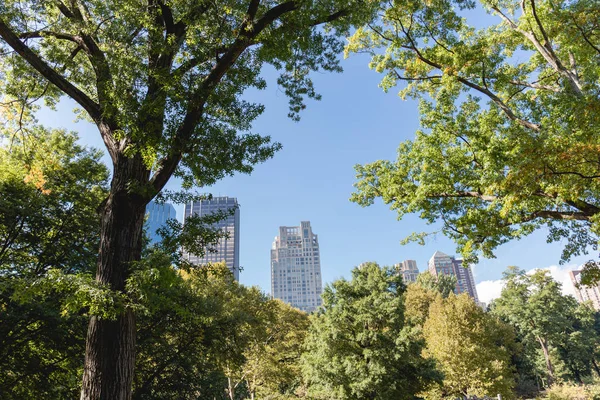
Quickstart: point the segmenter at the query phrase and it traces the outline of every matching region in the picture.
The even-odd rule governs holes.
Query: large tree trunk
[[[141,188],[148,180],[149,173],[139,155],[129,158],[121,155],[114,166],[110,195],[101,208],[101,238],[96,278],[98,282],[109,285],[112,290],[124,291],[127,278],[129,277],[131,262],[141,260],[142,235],[146,201],[144,197],[131,190],[136,187]],[[114,320],[103,319],[93,316],[89,323],[86,344],[85,361],[81,400],[129,400],[131,396],[131,389],[134,371],[136,330],[134,313],[128,308]]]

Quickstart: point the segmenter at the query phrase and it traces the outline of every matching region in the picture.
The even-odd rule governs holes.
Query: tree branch
[[[427,198],[478,198],[485,201],[494,201],[499,199],[499,197],[494,195],[485,195],[481,193],[473,191],[461,191],[452,193],[448,192],[436,193],[428,195],[427,194]]]
[[[574,16],[572,16],[572,19],[574,24],[581,34],[583,38],[596,52],[600,54],[600,48],[593,44],[587,36],[583,28],[578,25],[576,20]]]
[[[492,101],[498,105],[508,117],[508,118],[529,129],[536,131],[540,131],[541,128],[539,124],[536,124],[518,117],[514,113],[498,96],[489,90],[466,79],[458,75],[453,75],[457,80],[465,85],[482,93],[489,97]],[[411,44],[410,49],[413,50],[419,59],[429,65],[439,70],[443,70],[443,66],[433,61],[426,58],[419,50],[415,42],[408,32],[404,28],[403,24],[400,22],[401,28],[404,34]]]
[[[60,89],[71,97],[87,111],[94,120],[99,120],[101,116],[100,106],[79,89],[72,84],[51,67],[26,45],[20,41],[18,37],[7,25],[4,21],[0,19],[0,37],[37,71],[43,76]]]
[[[590,217],[582,212],[557,211],[549,210],[541,210],[543,211],[538,211],[531,214],[529,219],[522,222],[526,222],[538,218],[542,218],[560,220],[570,220],[589,221]]]
[[[558,93],[562,90],[559,88],[545,85],[541,85],[534,83],[525,82],[519,81],[509,81],[509,83],[516,85],[542,90],[546,90],[551,91],[557,93]]]
[[[4,21],[0,18],[0,37],[24,59],[29,64],[39,73],[50,82],[78,103],[90,116],[100,128],[100,133],[109,152],[114,162],[116,155],[116,148],[115,143],[107,126],[103,119],[101,106],[94,101],[86,94],[70,82],[51,67],[38,55],[20,40],[18,37]]]
[[[203,113],[206,101],[214,88],[247,47],[252,44],[252,39],[274,21],[284,14],[297,9],[298,5],[294,0],[275,6],[269,10],[247,30],[241,29],[238,37],[217,62],[192,96],[192,100],[189,103],[186,115],[175,133],[171,152],[157,163],[157,170],[149,181],[156,192],[160,191],[175,171],[184,154],[190,146],[190,139]]]
[[[568,80],[571,87],[577,96],[582,97],[583,93],[581,85],[576,75],[571,71],[565,68],[554,52],[549,41],[547,41],[543,46],[536,37],[530,32],[525,31],[521,29],[497,7],[495,5],[492,10],[496,11],[503,20],[515,31],[521,34],[532,43],[539,53],[548,63],[551,67],[562,75]],[[524,0],[522,4],[523,8],[523,15],[525,15],[524,4]]]

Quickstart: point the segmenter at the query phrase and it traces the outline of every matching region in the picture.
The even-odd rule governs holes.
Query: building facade
[[[405,260],[400,263],[394,265],[394,266],[398,272],[402,277],[405,284],[412,283],[416,282],[419,271],[415,260]]]
[[[465,267],[462,265],[462,261],[439,251],[436,251],[429,261],[428,264],[428,270],[433,276],[444,275],[456,276],[456,287],[454,292],[457,294],[466,293],[478,303],[479,302],[474,279],[471,268]]]
[[[147,234],[150,240],[150,244],[155,244],[161,241],[161,237],[157,232],[158,229],[166,225],[167,220],[176,218],[176,211],[172,204],[166,203],[160,204],[152,201],[146,205],[146,210],[147,218],[145,222],[145,226]]]
[[[224,219],[214,224],[214,226],[229,234],[227,238],[221,238],[215,248],[216,252],[212,252],[206,251],[202,257],[183,251],[183,258],[193,264],[201,266],[210,263],[224,262],[233,274],[235,279],[239,281],[240,219],[239,205],[236,198],[223,196],[204,200],[196,201],[186,204],[184,210],[184,225],[186,219],[193,215],[197,215],[201,217],[220,211],[225,211],[236,210]]]
[[[313,232],[309,221],[302,221],[300,225],[291,227],[283,226],[279,228],[279,236],[275,237],[271,251],[271,292],[273,297],[281,300],[305,312],[311,312],[318,308],[321,304],[322,283],[320,257],[318,238]]]
[[[575,270],[570,272],[570,277],[573,284],[575,288],[576,296],[579,302],[583,302],[590,301],[594,309],[600,311],[600,285],[592,286],[585,286],[581,284],[581,270]]]

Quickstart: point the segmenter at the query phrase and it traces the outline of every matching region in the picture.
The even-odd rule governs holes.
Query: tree
[[[562,342],[571,325],[569,318],[571,312],[574,299],[562,295],[560,284],[553,280],[547,271],[539,270],[529,276],[523,271],[511,266],[504,274],[505,285],[499,298],[493,301],[491,307],[494,314],[499,316],[513,326],[526,345],[538,347],[542,352],[546,370],[547,384],[551,385],[556,378],[555,369],[551,354],[552,350]]]
[[[222,399],[237,398],[231,384],[231,371],[240,369],[245,360],[244,352],[254,339],[267,329],[264,314],[268,313],[267,300],[263,294],[255,288],[246,288],[234,280],[230,271],[223,264],[215,264],[186,272],[172,267],[168,256],[160,251],[154,251],[144,258],[130,285],[136,287],[139,309],[139,336],[133,392],[133,399],[218,398]]]
[[[284,395],[292,395],[301,383],[300,357],[303,351],[303,346],[309,326],[308,314],[278,300],[272,300],[269,305],[273,308],[273,318],[265,324],[265,336],[256,340],[249,345],[245,353],[246,361],[242,369],[242,376],[245,381],[251,399],[274,399]]]
[[[484,311],[466,294],[457,296],[452,295],[445,299],[440,297],[431,305],[428,318],[423,329],[426,345],[425,353],[435,359],[444,377],[441,385],[429,390],[433,394],[438,393],[442,397],[495,396],[500,393],[504,398],[513,398],[512,389],[514,385],[514,379],[511,361],[511,356],[516,347],[512,328]]]
[[[563,380],[573,380],[580,384],[583,384],[583,378],[591,376],[594,370],[597,374],[600,372],[596,361],[598,354],[598,343],[600,338],[594,328],[596,311],[588,304],[577,304],[576,300],[571,296],[566,299],[570,304],[566,313],[570,323],[567,329],[561,337],[561,340],[556,344],[558,357],[564,365]]]
[[[323,307],[312,317],[303,358],[303,372],[311,397],[331,399],[411,399],[436,377],[431,360],[421,357],[422,341],[415,340],[415,333],[412,327],[405,324],[404,315],[403,294],[405,290],[401,277],[391,268],[380,268],[376,263],[368,263],[360,268],[353,269],[351,282],[341,279],[326,287],[323,294]]]
[[[430,307],[441,294],[433,289],[424,287],[422,285],[411,283],[407,287],[404,297],[405,309],[405,318],[407,323],[415,326],[422,327],[427,319]]]
[[[379,21],[356,31],[346,48],[347,52],[366,52],[372,55],[371,68],[385,74],[381,84],[385,91],[402,84],[400,96],[420,99],[421,129],[414,140],[400,144],[397,161],[379,161],[356,167],[358,181],[352,200],[366,207],[379,197],[402,217],[409,213],[417,213],[430,224],[440,220],[442,232],[454,240],[466,263],[476,262],[479,254],[491,258],[496,247],[512,239],[523,237],[544,226],[549,230],[548,241],[567,240],[562,255],[563,261],[597,246],[600,224],[599,180],[600,84],[600,28],[596,17],[600,12],[598,2],[586,0],[567,1],[531,0],[479,0],[477,21],[487,21],[481,14],[488,13],[499,24],[478,28],[470,25],[462,10],[475,9],[477,1],[442,0],[430,2],[395,2],[388,7]],[[415,233],[406,240],[424,241],[425,233]]]
[[[294,0],[283,2],[251,0],[245,1],[207,2],[196,0],[103,1],[95,0],[52,1],[30,0],[25,1],[9,0],[0,4],[0,78],[4,101],[15,99],[25,106],[42,97],[52,105],[62,94],[70,97],[81,107],[82,115],[96,125],[112,161],[113,170],[109,193],[100,207],[101,229],[96,279],[116,292],[123,293],[133,264],[141,259],[144,208],[174,174],[182,178],[185,186],[210,184],[222,177],[237,172],[250,173],[254,165],[269,158],[281,146],[260,135],[247,133],[253,120],[263,111],[263,106],[242,100],[241,94],[249,87],[264,88],[265,83],[260,74],[262,64],[270,63],[283,72],[278,82],[291,98],[291,116],[295,118],[303,106],[303,97],[318,98],[308,75],[313,70],[339,71],[336,55],[343,45],[339,38],[353,24],[361,23],[371,16],[370,3],[343,1],[306,2]],[[82,399],[130,399],[134,369],[136,328],[134,310],[127,308],[114,321],[91,316],[87,336]]]
[[[442,297],[446,298],[447,297],[456,290],[457,278],[453,275],[449,275],[439,274],[436,276],[432,275],[429,271],[425,271],[417,276],[416,284],[420,286],[425,289],[440,293]]]
[[[108,169],[100,162],[101,152],[76,145],[77,135],[59,130],[48,130],[21,114],[20,120],[28,134],[9,138],[7,130],[12,128],[11,124],[0,126],[0,371],[0,396],[4,399],[24,399],[37,398],[70,399],[76,397],[80,387],[82,356],[85,346],[85,306],[77,306],[77,312],[66,312],[65,302],[68,295],[61,284],[50,276],[90,278],[95,266],[100,226],[96,210],[107,192]],[[40,286],[49,287],[44,293],[35,293]],[[4,110],[5,115],[14,116],[14,109]]]

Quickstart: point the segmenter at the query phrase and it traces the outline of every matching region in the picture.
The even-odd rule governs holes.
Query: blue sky
[[[266,135],[283,144],[283,149],[272,159],[257,167],[251,175],[238,175],[224,179],[212,187],[200,190],[211,194],[237,197],[240,204],[241,220],[241,282],[248,285],[257,285],[268,292],[270,288],[270,247],[280,225],[299,225],[300,221],[310,220],[315,233],[319,235],[324,284],[340,277],[349,277],[351,268],[365,261],[376,261],[383,265],[390,265],[406,259],[415,259],[420,270],[425,269],[427,261],[436,250],[453,255],[456,245],[441,235],[428,240],[425,246],[413,245],[401,246],[399,241],[413,231],[434,231],[436,226],[428,226],[415,215],[397,221],[395,212],[380,202],[368,208],[363,208],[349,201],[355,179],[353,165],[381,159],[395,159],[397,145],[402,141],[412,139],[419,123],[417,105],[415,101],[402,101],[395,92],[385,93],[377,86],[381,76],[367,68],[368,56],[358,55],[341,62],[345,72],[339,74],[314,74],[315,85],[323,100],[309,102],[300,122],[294,122],[287,118],[287,99],[275,82],[276,73],[268,69],[263,72],[269,83],[267,90],[247,92],[247,98],[264,103],[267,111],[254,123],[254,131]],[[476,282],[498,280],[506,266],[517,265],[524,269],[543,268],[558,264],[562,247],[560,243],[547,244],[544,232],[538,232],[523,240],[512,242],[499,248],[496,259],[483,259],[474,269]],[[57,112],[43,108],[38,115],[41,122],[49,126],[78,130],[82,143],[103,149],[96,127],[84,122],[74,123],[73,103],[65,100],[60,103]],[[570,266],[583,263],[592,257],[585,256],[571,260]],[[168,188],[177,189],[178,183],[172,180]],[[182,206],[176,206],[178,217],[182,216]]]

